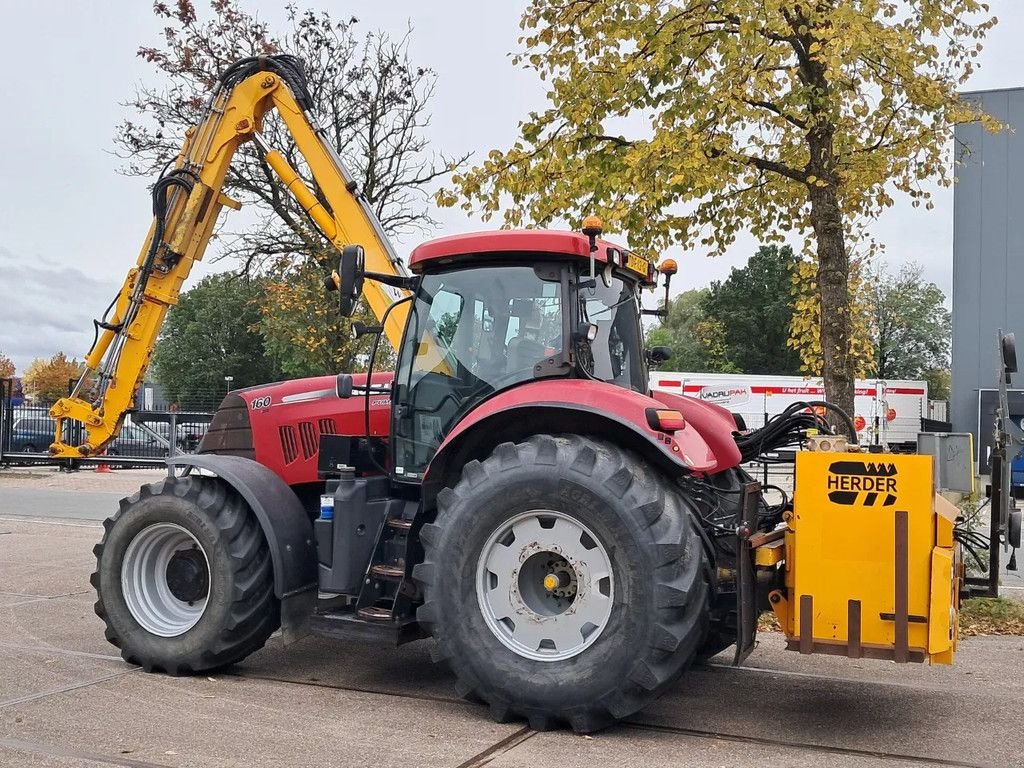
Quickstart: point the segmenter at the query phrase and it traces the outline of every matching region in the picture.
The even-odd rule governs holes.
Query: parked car
[[[39,414],[35,413],[17,418],[12,425],[11,445],[10,450],[15,453],[46,453],[49,446],[53,441],[56,426],[54,420],[44,413]],[[163,457],[167,455],[169,442],[166,438],[152,434],[133,424],[124,424],[115,439],[108,444],[105,454],[130,457]]]
[[[45,453],[54,439],[56,426],[54,420],[44,413],[22,416],[14,420],[12,427],[10,450],[16,453]]]
[[[124,424],[117,437],[107,445],[106,454],[131,457],[165,457],[168,453],[169,442],[166,438],[151,433],[134,424]]]

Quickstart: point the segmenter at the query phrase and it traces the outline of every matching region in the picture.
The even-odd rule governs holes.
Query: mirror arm
[[[415,289],[419,280],[419,276],[411,276],[393,275],[384,273],[364,272],[363,276],[368,279],[390,286],[408,290]]]

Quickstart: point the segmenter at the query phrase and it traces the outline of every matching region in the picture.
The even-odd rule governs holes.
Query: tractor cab
[[[499,392],[539,379],[562,377],[601,381],[641,393],[648,392],[648,373],[641,328],[641,288],[654,285],[656,270],[650,261],[597,238],[599,226],[586,233],[535,231],[504,232],[448,237],[426,243],[413,252],[409,263],[415,275],[406,328],[398,359],[393,391],[391,442],[393,480],[418,483],[448,432],[477,405]],[[342,274],[358,274],[360,270],[343,265]]]

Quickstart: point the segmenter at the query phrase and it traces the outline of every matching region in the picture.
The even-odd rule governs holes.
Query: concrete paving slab
[[[102,535],[102,527],[97,523],[75,524],[60,524],[6,519],[0,522],[0,530],[5,532],[0,538],[0,565],[28,565],[59,564],[82,565],[93,559],[92,548]]]
[[[536,768],[540,766],[557,766],[561,768],[593,768],[597,766],[642,766],[646,768],[721,768],[725,766],[756,766],[776,765],[788,768],[820,768],[823,764],[833,768],[872,768],[876,766],[893,767],[893,761],[879,758],[803,749],[742,743],[723,739],[681,735],[655,731],[621,727],[616,729],[586,737],[560,732],[535,734],[494,757],[488,765],[494,768]]]
[[[313,637],[285,648],[278,637],[228,675],[182,679],[142,674],[118,660],[92,610],[91,548],[102,532],[95,524],[34,523],[0,520],[0,569],[0,704],[0,765],[78,765],[101,759],[105,765],[420,765],[455,766],[477,756],[474,765],[654,765],[744,765],[772,761],[784,765],[901,765],[906,761],[886,757],[884,764],[865,752],[881,751],[972,765],[1024,766],[1016,735],[1024,729],[1024,638],[970,638],[963,641],[956,666],[940,667],[801,655],[783,650],[781,635],[765,634],[744,670],[722,669],[728,653],[687,675],[660,701],[627,724],[586,740],[566,733],[529,735],[522,723],[494,726],[484,707],[459,701],[451,674],[430,662],[430,640],[397,648]],[[757,734],[769,742],[756,744],[736,739]],[[43,599],[32,595],[63,595],[62,589],[84,594]]]
[[[0,609],[13,605],[24,603],[28,601],[34,601],[46,599],[38,596],[31,596],[16,594],[0,593]]]
[[[9,646],[5,643],[0,646],[0,713],[47,692],[52,692],[106,678],[112,675],[128,673],[131,668],[123,664],[83,657],[72,657],[64,654],[39,652]]]
[[[467,705],[306,687],[226,677],[171,678],[157,675],[131,674],[86,688],[0,710],[0,744],[15,739],[100,755],[119,756],[127,749],[132,760],[175,766],[275,766],[289,765],[397,767],[422,766],[458,766],[523,728],[521,724],[499,725],[467,714]]]
[[[98,472],[93,468],[85,468],[76,472],[58,472],[54,468],[20,469],[13,468],[8,470],[0,469],[0,496],[7,489],[63,490],[67,491],[86,492],[118,493],[123,496],[134,492],[143,484],[157,482],[166,476],[166,470],[159,468],[138,469],[130,470],[120,469],[108,473]]]
[[[864,659],[852,660],[822,655],[805,656],[785,649],[784,637],[779,633],[760,633],[758,647],[743,664],[745,668],[773,670],[798,675],[822,675],[837,679],[848,679],[943,690],[960,688],[966,685],[993,687],[1009,687],[1019,691],[1024,685],[1024,637],[969,637],[961,639],[955,663],[951,666],[919,664],[897,665],[888,661]],[[714,665],[731,665],[732,652],[728,651],[711,660]],[[1023,675],[1006,675],[1007,669],[1021,669]]]
[[[459,699],[455,690],[454,677],[443,665],[434,664],[429,657],[434,641],[424,640],[396,648],[383,645],[351,642],[313,636],[285,647],[279,637],[272,638],[264,649],[251,656],[234,669],[238,674],[255,677],[263,677],[337,687],[388,692],[406,695]]]
[[[101,521],[117,510],[119,500],[126,495],[126,492],[88,492],[30,487],[26,488],[14,488],[4,487],[0,493],[0,517],[46,518]]]
[[[96,654],[118,658],[118,651],[104,639],[104,624],[95,614],[93,606],[96,599],[91,589],[86,594],[29,602],[23,598],[24,602],[5,607],[0,604],[0,646],[11,645],[29,648],[43,648]]]
[[[54,597],[82,593],[92,588],[89,582],[90,567],[81,562],[77,564],[63,564],[58,563],[21,565],[0,563],[0,589],[6,594],[16,594],[45,597]]]
[[[111,762],[102,762],[86,759],[80,756],[69,756],[62,748],[14,740],[8,741],[12,746],[5,746],[6,740],[0,739],[0,766],[17,766],[21,768],[90,768],[94,766],[110,766]]]
[[[879,751],[975,763],[983,756],[985,765],[1010,765],[1022,755],[1016,740],[992,740],[992,733],[1020,733],[1024,728],[1024,689],[1019,674],[1016,685],[998,689],[977,686],[919,687],[902,680],[894,664],[892,684],[875,680],[834,679],[824,676],[769,675],[712,669],[692,671],[659,701],[629,720],[645,724],[746,736],[754,729],[780,742],[862,749],[866,746]],[[835,674],[842,675],[844,670],[836,663]]]

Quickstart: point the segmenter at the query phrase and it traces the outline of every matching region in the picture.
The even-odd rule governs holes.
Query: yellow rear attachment
[[[787,647],[805,654],[822,653],[848,656],[951,664],[956,647],[962,563],[952,533],[958,509],[933,491],[932,456],[913,455],[807,452],[797,453],[794,506],[784,538],[784,590],[773,590],[768,597],[787,637]],[[763,547],[755,551],[757,564],[764,566],[782,558]]]

